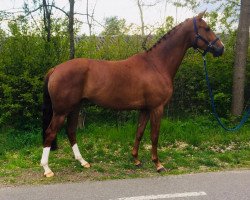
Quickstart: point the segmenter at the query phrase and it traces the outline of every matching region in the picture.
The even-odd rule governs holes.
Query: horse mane
[[[183,22],[182,22],[176,26],[174,27],[165,34],[159,39],[158,40],[155,44],[146,51],[147,52],[151,51],[151,50],[157,46],[163,41],[170,39],[179,28],[183,26],[182,25],[189,19],[187,19]]]

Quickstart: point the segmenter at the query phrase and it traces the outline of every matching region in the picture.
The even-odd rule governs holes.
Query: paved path
[[[0,189],[0,200],[45,200],[49,199],[54,200],[146,200],[157,199],[200,200],[250,200],[250,170],[244,170],[242,171],[216,172],[217,173],[205,173],[186,175],[170,176],[155,178],[120,180],[109,181],[89,182],[66,184],[62,184],[39,186],[9,187]]]

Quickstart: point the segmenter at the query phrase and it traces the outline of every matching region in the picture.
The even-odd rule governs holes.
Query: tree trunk
[[[241,0],[240,15],[236,44],[235,60],[234,67],[233,81],[232,100],[232,114],[237,116],[241,115],[243,110],[244,104],[244,88],[245,84],[246,64],[248,47],[249,37],[249,21],[250,1],[248,0]]]
[[[142,2],[139,1],[141,0],[137,0],[137,5],[139,9],[140,14],[141,26],[141,35],[143,39],[145,35],[145,27],[143,14],[142,5],[143,7]]]
[[[89,15],[89,1],[87,0],[86,5],[86,12],[87,22],[89,29],[89,36],[93,35],[92,34],[92,22],[91,24],[92,19],[90,22]]]
[[[50,42],[51,38],[51,9],[52,8],[48,9],[48,5],[46,1],[47,0],[43,0],[43,4],[44,18],[44,22],[45,30],[47,34],[47,39],[46,37],[47,42]]]
[[[69,59],[73,59],[75,56],[75,50],[74,35],[74,5],[75,1],[73,0],[69,0],[70,5],[69,18],[69,23],[68,28],[70,40],[70,54]]]
[[[74,8],[75,0],[69,0],[70,5],[69,18],[69,23],[68,28],[70,40],[70,54],[69,59],[74,59],[75,55],[75,51],[74,34]],[[78,119],[78,123],[77,127],[81,129],[82,127],[83,129],[85,117],[83,116],[81,112],[80,111]]]

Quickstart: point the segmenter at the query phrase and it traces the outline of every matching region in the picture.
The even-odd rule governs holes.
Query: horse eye
[[[205,29],[208,33],[210,31],[210,27],[206,27]]]

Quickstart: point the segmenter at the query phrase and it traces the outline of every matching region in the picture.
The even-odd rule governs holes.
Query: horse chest
[[[173,91],[173,85],[171,79],[157,76],[152,80],[151,80],[150,84],[147,85],[147,87],[144,97],[145,95],[145,99],[147,106],[151,107],[155,107],[159,105],[165,105],[170,99],[172,95]]]

